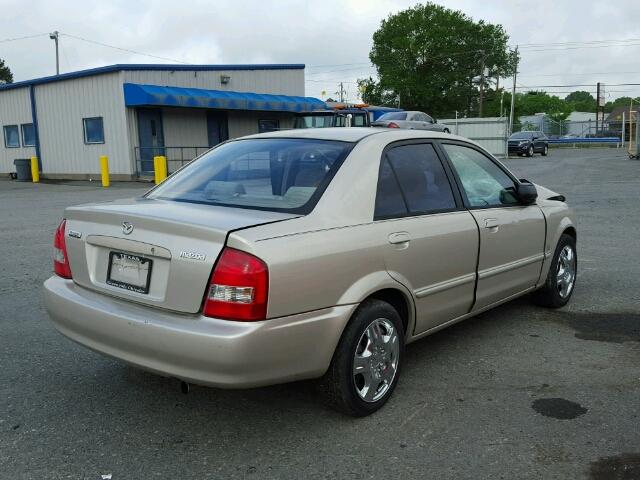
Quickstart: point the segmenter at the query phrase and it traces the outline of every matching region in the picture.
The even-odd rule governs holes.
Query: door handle
[[[493,229],[497,230],[499,226],[498,220],[494,218],[487,218],[485,219],[484,220],[484,227],[489,229]]]
[[[397,232],[389,234],[388,239],[389,243],[394,245],[401,244],[408,244],[411,240],[410,236],[408,232]]]

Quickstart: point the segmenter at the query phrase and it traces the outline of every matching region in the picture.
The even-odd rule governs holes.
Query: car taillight
[[[225,247],[214,268],[204,302],[204,316],[241,321],[257,321],[266,319],[268,292],[268,269],[266,264],[258,258],[245,252],[231,248]]]
[[[391,121],[388,125],[388,128],[401,128],[396,123],[392,122]]]
[[[64,218],[57,228],[54,235],[54,256],[53,254],[54,271],[58,276],[69,279],[72,279],[72,273],[69,265],[66,245],[65,234],[66,221]]]

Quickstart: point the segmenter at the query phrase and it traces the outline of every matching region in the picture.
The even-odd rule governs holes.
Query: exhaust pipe
[[[180,385],[181,391],[185,395],[189,393],[190,389],[190,384],[184,381],[181,381],[181,387]]]

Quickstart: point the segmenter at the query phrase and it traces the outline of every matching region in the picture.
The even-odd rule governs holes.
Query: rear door
[[[472,215],[463,208],[459,194],[453,189],[450,178],[432,143],[406,142],[393,144],[385,150],[380,167],[375,213],[376,231],[387,245],[384,254],[385,265],[390,275],[410,290],[413,294],[416,307],[416,325],[414,333],[420,333],[467,313],[473,304],[478,246],[478,230]]]
[[[516,180],[492,158],[474,146],[460,143],[443,143],[442,148],[446,153],[457,176],[464,198],[465,203],[478,224],[480,233],[480,251],[478,265],[478,282],[474,310],[480,309],[536,286],[542,266],[546,229],[544,216],[538,205],[521,205],[514,195]]]

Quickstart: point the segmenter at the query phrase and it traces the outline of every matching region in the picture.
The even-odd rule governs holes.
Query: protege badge
[[[190,259],[195,260],[204,261],[206,257],[206,255],[199,253],[195,252],[181,251],[179,257],[182,258]]]

